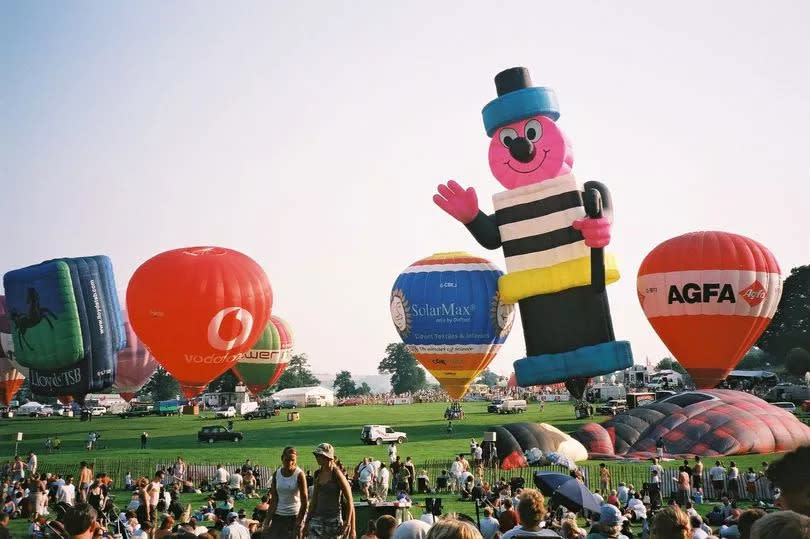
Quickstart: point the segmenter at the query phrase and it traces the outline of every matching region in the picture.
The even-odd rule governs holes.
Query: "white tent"
[[[297,407],[316,406],[330,406],[334,405],[334,391],[317,385],[312,387],[289,388],[273,393],[272,398],[276,401],[283,401],[288,400],[295,401]]]

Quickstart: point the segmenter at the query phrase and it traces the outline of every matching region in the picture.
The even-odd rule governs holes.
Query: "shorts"
[[[270,539],[289,539],[297,536],[296,529],[297,515],[274,515],[269,528],[263,537]]]
[[[329,518],[325,517],[313,516],[309,522],[307,539],[336,539],[342,537],[342,531],[344,526],[341,515]]]
[[[697,489],[702,488],[703,485],[702,476],[696,475],[692,477],[692,486]]]
[[[605,490],[609,489],[608,488],[608,482],[606,481],[600,481],[600,489]]]

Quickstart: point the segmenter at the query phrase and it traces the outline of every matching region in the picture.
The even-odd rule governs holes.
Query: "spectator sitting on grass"
[[[621,534],[622,525],[625,520],[618,508],[610,504],[603,504],[598,515],[594,516],[598,518],[593,524],[590,532],[585,539],[628,539],[626,535]]]
[[[793,511],[780,511],[765,515],[754,523],[751,530],[751,539],[805,539],[810,536],[810,519],[806,516]]]
[[[765,511],[758,509],[748,509],[742,513],[738,521],[738,530],[740,539],[751,539],[751,531],[755,522],[766,515]]]
[[[660,511],[653,517],[650,529],[650,539],[691,539],[693,535],[688,515],[676,505],[670,505]]]
[[[786,454],[767,468],[767,478],[773,482],[774,486],[780,489],[780,494],[774,503],[782,508],[796,512],[810,517],[810,446],[804,446]]]
[[[540,528],[546,514],[543,495],[538,491],[533,489],[523,489],[520,496],[517,510],[520,521],[520,525],[508,531],[503,535],[503,539],[509,539],[515,537],[560,537],[557,533],[551,530]]]
[[[66,531],[69,535],[71,539],[92,539],[98,526],[97,519],[97,512],[93,507],[85,503],[79,503],[66,512],[63,523]]]

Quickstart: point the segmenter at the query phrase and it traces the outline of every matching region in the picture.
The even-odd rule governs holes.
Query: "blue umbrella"
[[[552,495],[552,502],[575,510],[584,509],[596,512],[600,512],[600,502],[596,499],[591,491],[583,484],[575,478],[571,478],[566,482],[559,486]]]
[[[558,487],[572,479],[571,476],[555,472],[550,472],[538,471],[534,473],[534,484],[544,496],[552,496]]]

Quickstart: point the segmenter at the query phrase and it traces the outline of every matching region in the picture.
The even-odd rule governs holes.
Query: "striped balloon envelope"
[[[712,388],[725,378],[756,341],[772,319],[782,294],[782,283],[779,265],[770,251],[758,242],[739,235],[722,232],[694,232],[670,239],[657,246],[645,257],[638,272],[637,293],[644,313],[663,342],[689,374],[698,388]]]
[[[283,319],[272,314],[270,320],[256,343],[251,350],[247,351],[232,370],[236,375],[254,395],[258,395],[261,391],[274,385],[282,375],[288,364],[292,353],[294,337],[289,324]]]
[[[7,407],[16,393],[22,387],[25,377],[21,371],[8,359],[0,358],[0,404]]]
[[[501,303],[498,291],[498,279],[503,273],[489,261],[463,252],[437,253],[414,263],[401,273],[394,284],[390,298],[390,309],[393,322],[408,351],[438,380],[445,391],[454,399],[462,398],[470,384],[492,361],[511,330],[514,314],[513,306]]]
[[[123,312],[127,346],[118,353],[118,362],[113,389],[117,392],[128,402],[134,397],[136,392],[142,388],[149,380],[157,369],[158,363],[138,338],[129,322],[126,311]]]

